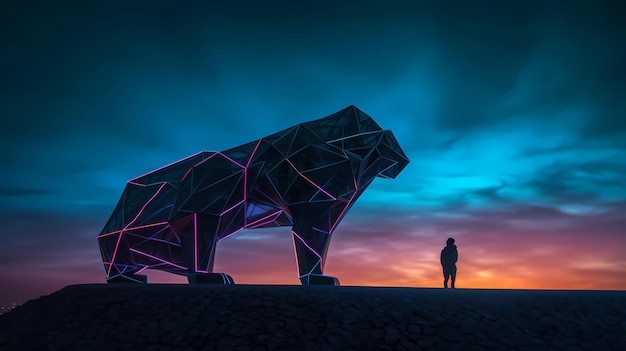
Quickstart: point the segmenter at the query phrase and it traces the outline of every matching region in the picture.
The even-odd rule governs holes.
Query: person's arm
[[[440,262],[443,267],[444,264],[444,250],[442,250],[440,256]]]
[[[454,263],[456,264],[458,260],[458,252],[455,248],[454,255]]]

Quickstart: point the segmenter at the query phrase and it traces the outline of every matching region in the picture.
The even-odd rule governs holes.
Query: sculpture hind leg
[[[186,275],[190,284],[234,284],[233,278],[224,273],[214,273],[213,270],[217,240],[217,231],[219,223],[219,216],[194,213],[171,222],[172,226],[179,235],[184,252],[188,269]]]

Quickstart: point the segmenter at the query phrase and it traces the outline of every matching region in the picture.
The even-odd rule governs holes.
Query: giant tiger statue
[[[298,125],[249,143],[220,152],[200,152],[129,181],[112,215],[98,237],[107,282],[130,282],[147,283],[147,277],[139,274],[146,268],[187,276],[190,283],[214,283],[233,284],[232,277],[223,273],[212,273],[217,242],[243,229],[291,226],[297,259],[299,277],[302,284],[339,284],[337,278],[323,275],[325,258],[333,232],[352,205],[376,177],[395,178],[409,162],[391,131],[382,129],[372,118],[352,105],[327,117]]]

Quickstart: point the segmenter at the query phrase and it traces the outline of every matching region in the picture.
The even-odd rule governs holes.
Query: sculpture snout
[[[383,136],[379,150],[381,155],[379,177],[386,178],[396,178],[401,171],[408,165],[409,159],[401,148],[394,135],[390,130],[386,130],[383,132]]]

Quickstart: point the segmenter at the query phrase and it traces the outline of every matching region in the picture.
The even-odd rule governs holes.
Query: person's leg
[[[450,276],[449,272],[444,267],[443,271],[444,279],[444,288],[447,288],[448,286],[448,280]]]
[[[455,266],[450,273],[451,277],[451,288],[455,288],[455,284],[456,276],[457,269],[456,266]]]

